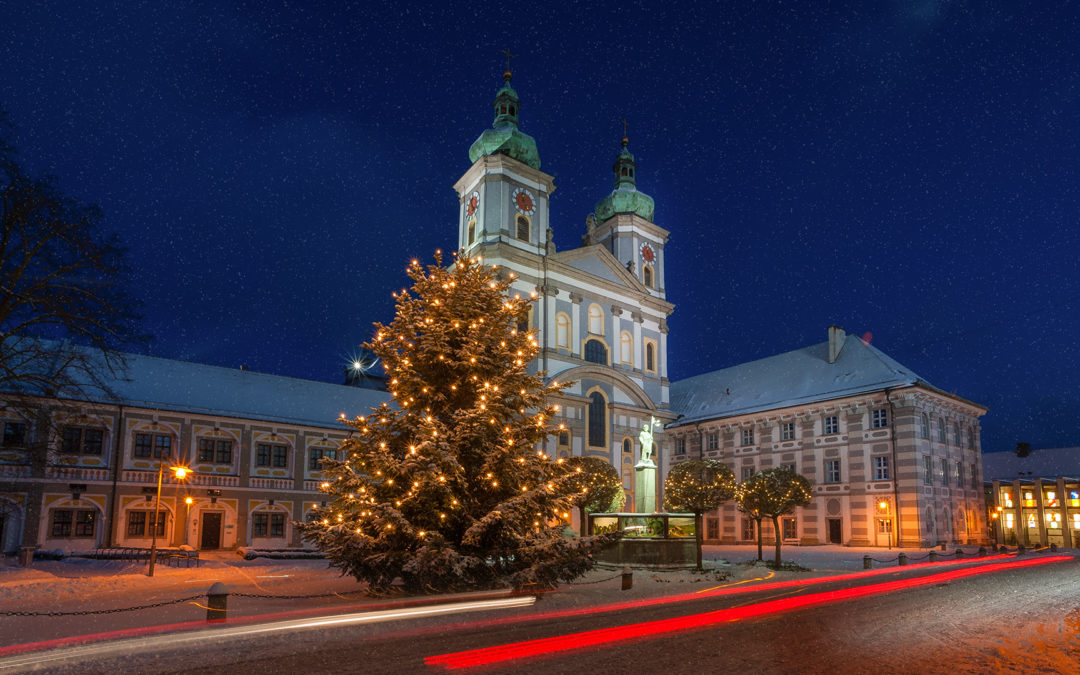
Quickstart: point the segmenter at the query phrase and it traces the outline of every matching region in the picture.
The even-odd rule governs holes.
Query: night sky
[[[537,140],[543,170],[555,176],[551,223],[559,249],[579,246],[586,216],[609,190],[624,117],[638,165],[638,187],[656,199],[656,223],[669,230],[667,295],[678,306],[670,322],[669,373],[673,380],[821,342],[830,323],[862,336],[937,386],[991,408],[983,420],[983,450],[1080,445],[1080,357],[1077,310],[1080,287],[1080,67],[1077,11],[1067,2],[732,2],[697,8],[693,4],[553,3],[413,3],[175,2],[3,2],[0,13],[0,108],[7,109],[25,167],[54,174],[67,194],[103,207],[106,228],[124,237],[154,355],[336,382],[349,355],[371,335],[371,322],[392,320],[391,290],[406,285],[405,264],[456,247],[457,199],[451,185],[468,167],[468,146],[493,120],[491,105],[510,48],[523,130]]]

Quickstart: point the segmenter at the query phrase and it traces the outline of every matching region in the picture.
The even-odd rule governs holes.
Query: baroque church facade
[[[609,460],[622,476],[627,504],[635,503],[633,466],[643,457],[638,436],[645,425],[673,422],[677,416],[671,409],[667,365],[667,320],[675,307],[665,299],[665,248],[669,232],[654,222],[654,200],[636,188],[636,164],[625,137],[614,163],[614,189],[597,203],[581,247],[557,252],[552,239],[550,197],[555,188],[553,177],[542,171],[536,142],[519,128],[520,101],[507,71],[494,101],[494,123],[470,147],[471,168],[453,185],[460,199],[458,249],[513,276],[512,288],[524,296],[534,296],[529,324],[537,331],[541,351],[535,369],[554,379],[573,383],[558,399],[565,429],[548,443],[550,456],[591,455]],[[662,475],[667,456],[653,448],[652,457]]]

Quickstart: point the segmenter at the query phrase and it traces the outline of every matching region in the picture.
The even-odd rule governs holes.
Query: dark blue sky
[[[823,341],[832,322],[861,335],[932,383],[991,408],[983,423],[984,450],[1080,444],[1080,302],[1080,67],[1077,11],[1066,2],[717,3],[709,6],[600,3],[364,3],[176,2],[7,2],[0,13],[0,107],[8,110],[25,165],[56,174],[67,193],[103,207],[107,226],[126,240],[155,355],[333,381],[354,346],[370,337],[372,321],[392,318],[391,290],[406,284],[405,264],[456,247],[456,198],[451,186],[468,167],[468,146],[492,122],[491,101],[501,81],[503,48],[514,50],[514,85],[522,99],[522,129],[536,138],[544,170],[556,176],[552,223],[559,248],[577,247],[593,204],[611,190],[611,167],[626,116],[641,188],[656,199],[656,222],[669,230],[667,293],[678,306],[670,324],[670,376],[677,379]]]

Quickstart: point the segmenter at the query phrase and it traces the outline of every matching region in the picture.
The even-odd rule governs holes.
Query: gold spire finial
[[[511,78],[510,59],[514,57],[514,56],[509,49],[506,49],[501,51],[506,57],[506,69],[503,76],[505,81],[509,82]]]
[[[624,147],[628,145],[628,137],[627,132],[628,122],[624,117],[621,121],[624,128],[624,132],[622,140],[622,144]]]

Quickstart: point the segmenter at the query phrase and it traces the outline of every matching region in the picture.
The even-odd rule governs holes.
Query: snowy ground
[[[224,582],[232,592],[269,596],[337,595],[318,598],[273,597],[257,598],[230,597],[230,618],[306,611],[321,613],[362,609],[388,601],[365,596],[362,585],[341,575],[323,560],[244,560],[233,551],[204,555],[200,568],[176,568],[159,565],[153,578],[145,576],[146,564],[88,560],[35,561],[31,568],[17,568],[9,557],[0,568],[0,647],[57,638],[100,633],[122,629],[187,622],[201,622],[205,617],[205,591],[216,581]],[[747,564],[757,556],[755,546],[707,546],[704,551],[706,571],[634,570],[632,590],[621,591],[621,570],[602,566],[550,595],[545,604],[572,607],[695,591],[738,581],[761,578],[780,579],[816,576],[863,569],[863,555],[888,563],[874,562],[874,568],[896,565],[897,550],[859,549],[835,546],[783,548],[784,561],[793,561],[808,570],[773,572],[759,565]],[[1075,597],[1055,616],[1032,616],[1003,633],[992,646],[973,638],[969,647],[979,646],[986,667],[1030,649],[1045,655],[1043,662],[1054,665],[1043,672],[1080,672],[1060,669],[1061,654],[1068,654],[1080,624],[1080,586]],[[82,616],[12,616],[12,612],[93,611],[98,613]],[[929,551],[903,550],[910,559],[923,558]],[[134,611],[107,611],[158,603],[163,605]],[[772,550],[766,546],[763,557],[770,560]],[[977,550],[969,547],[965,552],[973,556]],[[170,601],[191,598],[177,604]],[[1016,597],[1009,606],[1016,608]]]

